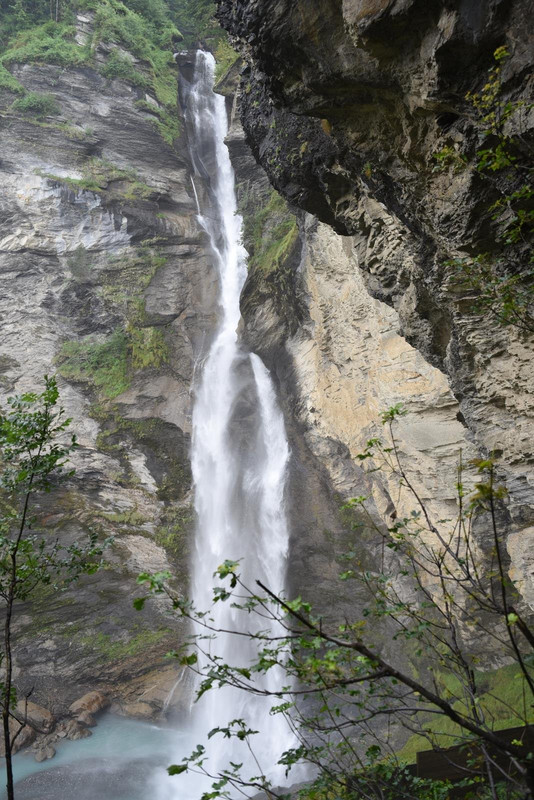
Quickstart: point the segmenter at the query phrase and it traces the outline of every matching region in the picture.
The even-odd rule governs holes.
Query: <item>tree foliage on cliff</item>
[[[17,704],[17,692],[15,688],[12,632],[19,604],[28,601],[43,586],[67,586],[85,573],[92,574],[99,568],[103,548],[97,544],[97,534],[90,534],[87,544],[62,544],[56,535],[48,535],[40,529],[38,518],[31,510],[40,494],[49,493],[60,480],[73,475],[73,471],[65,469],[70,455],[77,447],[76,437],[66,433],[71,421],[58,405],[59,393],[55,379],[46,377],[42,393],[29,392],[7,399],[7,409],[0,409],[0,601],[4,613],[2,647],[0,651],[0,667],[3,673],[0,685],[0,702],[6,762],[8,800],[14,799],[12,756],[13,746],[26,723],[24,699]]]

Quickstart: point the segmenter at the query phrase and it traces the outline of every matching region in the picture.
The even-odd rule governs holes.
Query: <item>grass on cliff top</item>
[[[172,13],[177,25],[184,36],[184,48],[191,49],[200,41],[208,43],[212,49],[216,47],[218,42],[226,40],[227,33],[220,27],[215,18],[216,4],[213,0],[172,0]]]
[[[90,49],[79,46],[74,40],[75,29],[73,25],[65,23],[59,23],[49,20],[43,24],[30,27],[17,33],[8,43],[5,51],[0,58],[0,63],[4,64],[19,63],[48,63],[63,66],[76,66],[87,63],[91,57]]]
[[[14,22],[11,27],[15,29],[5,42],[5,50],[0,59],[0,86],[14,92],[23,93],[24,89],[5,69],[5,65],[16,63],[44,63],[74,67],[93,63],[93,55],[100,42],[114,44],[132,54],[137,60],[136,64],[126,55],[118,50],[112,50],[106,63],[101,69],[101,74],[109,80],[119,78],[155,95],[161,107],[159,113],[155,111],[154,123],[165,142],[172,144],[179,133],[177,114],[177,68],[173,59],[173,49],[182,36],[171,19],[171,12],[164,0],[127,0],[126,4],[118,0],[72,0],[63,4],[63,21],[57,22],[52,20],[42,21],[42,10],[20,18],[19,30]],[[75,42],[75,11],[91,11],[94,15],[93,37],[83,47]]]
[[[284,261],[290,253],[298,238],[298,228],[296,219],[289,210],[286,201],[273,189],[266,204],[257,209],[254,214],[244,213],[243,240],[249,255],[249,271],[258,270],[267,275],[276,270]]]
[[[479,704],[487,724],[492,725],[494,730],[502,730],[524,725],[525,721],[534,722],[534,710],[525,700],[529,693],[525,689],[525,681],[516,663],[487,673],[477,673],[478,681],[484,690],[479,697]],[[424,726],[437,746],[445,748],[453,746],[460,738],[465,736],[457,725],[444,716],[429,715],[432,716]],[[432,749],[428,739],[414,734],[397,754],[398,759],[408,762],[415,762],[417,752]],[[440,679],[454,697],[460,692],[456,679],[452,676],[441,676]],[[458,700],[452,705],[457,711],[464,711],[463,700]]]
[[[168,8],[165,3],[154,0],[142,4],[133,2],[123,3],[118,0],[79,0],[79,7],[95,12],[94,22],[93,47],[100,42],[114,43],[123,47],[147,66],[150,72],[150,78],[145,78],[143,88],[152,88],[156,97],[163,106],[177,108],[177,69],[173,59],[174,44],[182,39],[182,35],[170,19]],[[143,76],[139,70],[127,65],[124,56],[112,53],[103,71],[109,77],[121,77],[126,80],[130,80],[138,85],[143,85]],[[144,16],[150,13],[152,7],[152,16]],[[134,10],[127,6],[134,6]]]

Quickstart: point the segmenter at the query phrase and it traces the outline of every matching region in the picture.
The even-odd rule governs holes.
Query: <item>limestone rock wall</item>
[[[0,238],[0,377],[2,398],[41,386],[44,374],[58,374],[61,397],[81,446],[72,460],[77,474],[61,490],[40,501],[39,524],[51,535],[58,532],[65,541],[83,540],[89,528],[116,539],[106,554],[108,567],[64,593],[45,591],[16,615],[17,685],[21,691],[34,687],[34,699],[59,711],[84,690],[97,686],[110,694],[124,712],[147,716],[159,711],[178,674],[162,657],[179,642],[180,631],[161,603],[139,614],[131,604],[140,591],[135,582],[140,571],[172,570],[177,591],[187,592],[189,533],[192,523],[189,454],[192,376],[215,315],[216,283],[196,216],[184,133],[172,145],[163,139],[146,104],[158,105],[155,96],[120,80],[106,80],[97,69],[109,54],[110,45],[97,49],[94,67],[67,68],[50,65],[18,64],[11,69],[25,89],[54,96],[61,115],[39,119],[13,110],[13,95],[5,91],[0,98],[1,159]],[[78,18],[78,36],[87,36],[91,29],[91,16]]]
[[[484,145],[483,124],[466,95],[485,86],[496,47],[505,46],[508,54],[502,69],[499,103],[528,101],[532,87],[532,34],[528,25],[529,3],[457,0],[444,3],[394,2],[253,2],[219,0],[219,18],[242,54],[241,115],[246,139],[276,189],[294,206],[314,215],[335,230],[335,234],[307,219],[301,226],[302,257],[292,264],[293,281],[288,280],[297,328],[285,325],[287,314],[273,292],[255,312],[245,290],[243,310],[251,339],[278,363],[308,444],[328,467],[334,483],[349,494],[358,486],[353,467],[345,474],[346,464],[377,430],[376,413],[393,403],[404,401],[409,414],[398,425],[401,449],[417,487],[439,515],[454,508],[455,465],[461,449],[464,459],[491,452],[498,460],[499,479],[508,486],[507,517],[512,571],[530,598],[533,497],[532,440],[533,432],[532,375],[533,337],[529,331],[500,325],[492,315],[473,312],[474,291],[456,286],[446,260],[488,251],[495,259],[507,258],[489,208],[503,193],[503,184],[477,169],[477,149]],[[370,489],[385,520],[406,508],[392,486],[380,480]],[[518,113],[508,130],[521,136],[525,148],[532,148],[532,110]],[[529,269],[528,246],[520,244],[514,256],[518,273]],[[439,154],[452,152],[452,162],[440,165]]]

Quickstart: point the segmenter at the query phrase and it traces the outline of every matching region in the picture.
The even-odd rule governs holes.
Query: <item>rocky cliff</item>
[[[473,312],[470,294],[450,283],[445,260],[501,247],[486,212],[500,190],[476,169],[479,127],[465,93],[480,90],[492,66],[495,47],[506,44],[510,53],[503,72],[503,97],[515,102],[529,93],[527,2],[307,2],[219,0],[219,16],[241,51],[244,64],[234,63],[218,88],[227,94],[232,123],[228,141],[235,167],[250,268],[242,299],[242,335],[273,371],[284,410],[292,451],[290,506],[292,521],[291,581],[325,611],[353,610],[359,598],[338,589],[339,556],[354,543],[356,518],[341,505],[350,497],[366,494],[375,519],[387,522],[412,511],[413,501],[387,473],[366,474],[355,458],[381,430],[379,412],[401,401],[407,412],[396,427],[401,458],[419,494],[437,518],[455,517],[457,461],[494,451],[511,496],[505,514],[511,567],[527,601],[532,603],[532,411],[531,334]],[[172,570],[178,591],[186,591],[191,507],[189,457],[191,386],[216,314],[216,279],[199,225],[179,96],[179,75],[170,48],[158,67],[118,37],[104,36],[98,14],[78,13],[67,64],[43,53],[33,61],[22,47],[6,61],[9,77],[0,72],[1,178],[6,191],[0,201],[1,385],[3,396],[38,386],[43,374],[55,369],[61,378],[61,395],[80,440],[74,479],[40,508],[40,524],[73,541],[90,528],[115,537],[106,569],[67,593],[44,593],[18,617],[17,680],[22,689],[35,686],[35,700],[59,712],[85,689],[99,688],[113,696],[117,708],[139,716],[157,713],[179,674],[162,656],[180,640],[180,627],[157,605],[140,616],[132,607],[138,572]],[[376,565],[382,543],[370,530],[356,529],[361,561]],[[528,141],[530,118],[522,114],[522,137]],[[190,57],[177,60],[187,81]]]
[[[458,460],[490,453],[498,459],[499,476],[508,486],[508,544],[512,572],[531,601],[532,485],[532,332],[528,326],[504,325],[494,306],[481,313],[475,299],[488,288],[456,282],[453,266],[483,254],[500,265],[508,259],[516,276],[529,271],[528,230],[524,229],[514,251],[498,227],[504,223],[490,208],[510,191],[500,172],[481,169],[479,147],[497,147],[498,136],[491,132],[476,100],[497,79],[494,107],[501,115],[506,105],[513,110],[502,135],[519,142],[523,156],[532,146],[532,77],[528,3],[416,2],[247,2],[219,0],[219,18],[241,53],[240,110],[247,142],[275,187],[299,213],[299,236],[287,259],[271,260],[266,277],[265,263],[254,263],[242,301],[248,337],[279,373],[287,406],[300,425],[308,445],[324,466],[342,497],[359,494],[363,479],[352,459],[380,429],[377,412],[402,401],[408,412],[397,427],[403,461],[427,505],[441,517],[455,513],[455,471]],[[382,476],[367,486],[383,519],[390,521],[414,504]],[[504,47],[504,62],[495,73],[494,50]],[[227,76],[228,90],[239,71],[237,63]]]
[[[81,445],[74,458],[76,476],[39,508],[40,524],[48,531],[60,531],[64,540],[82,540],[88,528],[116,539],[106,554],[107,568],[66,593],[46,591],[17,615],[16,680],[20,692],[34,687],[33,699],[59,712],[84,690],[97,687],[108,692],[125,712],[142,716],[158,712],[177,677],[176,669],[162,656],[177,643],[176,624],[161,605],[139,615],[132,607],[139,572],[172,570],[178,591],[187,592],[189,533],[192,521],[189,457],[191,379],[215,312],[216,286],[204,236],[197,223],[186,144],[177,104],[178,70],[169,51],[165,71],[169,111],[152,87],[150,65],[116,42],[111,44],[95,35],[95,13],[78,14],[74,47],[82,48],[92,41],[92,57],[81,66],[15,60],[8,66],[18,89],[1,91],[1,155],[0,247],[2,354],[0,362],[2,397],[41,386],[44,373],[59,373],[61,398]],[[111,78],[105,68],[120,56],[141,77]],[[16,101],[20,98],[47,98],[51,108],[26,107]],[[172,113],[171,132],[160,121]]]

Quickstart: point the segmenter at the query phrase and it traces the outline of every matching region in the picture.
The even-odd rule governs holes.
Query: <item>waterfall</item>
[[[245,351],[236,332],[240,318],[239,298],[246,276],[246,252],[241,243],[241,218],[237,213],[234,173],[225,141],[228,123],[224,98],[212,92],[215,62],[211,54],[198,51],[193,80],[187,94],[186,114],[194,172],[208,184],[209,208],[203,209],[198,218],[208,236],[219,277],[219,321],[204,365],[193,412],[192,463],[197,521],[196,542],[192,568],[192,598],[197,609],[206,610],[212,606],[213,573],[225,559],[240,560],[240,574],[246,586],[255,587],[258,577],[277,592],[284,588],[289,533],[284,508],[284,489],[290,454],[281,413],[268,371],[258,356]],[[274,782],[283,781],[283,770],[275,764],[283,750],[295,743],[284,717],[268,714],[272,701],[230,688],[209,690],[193,708],[190,723],[192,745],[203,742],[210,729],[241,717],[259,734],[250,739],[262,771]],[[230,761],[243,763],[243,775],[259,775],[258,768],[243,742],[218,736],[211,738],[208,749],[210,771],[226,768]],[[221,634],[209,645],[213,653],[232,665],[247,666],[254,660],[255,645],[246,637]],[[252,627],[254,621],[226,602],[217,602],[212,610],[215,628],[239,631],[245,622]],[[186,787],[175,777],[175,788],[165,797],[188,798],[201,785],[189,780]],[[261,685],[272,690],[281,684],[283,675],[271,669]],[[264,619],[256,628],[266,628]]]

